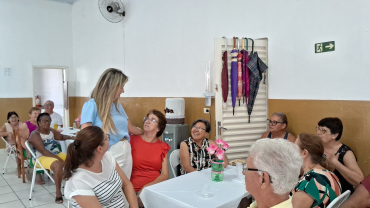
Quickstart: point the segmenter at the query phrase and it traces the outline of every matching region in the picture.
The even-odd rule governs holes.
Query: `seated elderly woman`
[[[324,151],[327,158],[335,170],[332,172],[338,177],[342,187],[342,192],[343,194],[346,190],[350,190],[352,194],[354,191],[354,186],[358,186],[364,177],[362,172],[357,163],[357,160],[352,150],[346,145],[340,142],[339,139],[341,139],[343,128],[343,124],[339,118],[333,118],[329,117],[323,119],[318,122],[317,132],[318,136],[322,139],[324,147]]]
[[[292,192],[293,194],[293,207],[306,208],[316,207],[319,208],[325,208],[337,197],[341,194],[341,186],[338,178],[329,170],[331,169],[327,160],[324,154],[324,147],[321,139],[317,135],[302,133],[298,137],[295,143],[299,147],[301,156],[303,159],[303,163],[302,170],[303,174],[295,188]]]
[[[117,163],[111,153],[108,151],[109,147],[109,135],[105,135],[102,129],[96,126],[89,126],[80,131],[77,135],[75,141],[68,146],[67,155],[64,171],[64,178],[66,179],[65,194],[66,198],[70,200],[73,207],[124,207],[124,195],[128,200],[130,207],[136,208],[138,206],[133,187],[131,183]]]
[[[191,137],[181,142],[180,147],[180,154],[179,152],[180,159],[181,169],[181,174],[189,173],[195,171],[199,171],[211,167],[211,160],[214,159],[213,156],[208,153],[207,149],[210,145],[215,144],[215,141],[206,138],[211,130],[211,126],[208,120],[201,119],[197,119],[192,123],[191,128]],[[228,167],[227,166],[229,162],[227,157],[225,153],[224,158],[224,167]]]
[[[133,165],[131,177],[131,181],[133,185],[136,192],[138,192],[137,198],[140,207],[144,207],[140,199],[140,194],[143,189],[148,186],[167,180],[169,175],[167,154],[170,149],[170,147],[167,143],[163,142],[159,139],[163,132],[166,127],[167,122],[165,116],[159,111],[154,109],[149,112],[144,120],[144,134],[142,135],[131,136],[130,142],[132,151]]]
[[[55,203],[63,203],[63,200],[61,190],[61,185],[63,173],[64,161],[66,158],[66,154],[60,152],[58,148],[58,144],[56,140],[61,140],[63,141],[67,139],[74,139],[74,137],[67,136],[60,134],[57,130],[50,128],[51,119],[49,113],[41,113],[37,118],[37,122],[38,128],[32,132],[28,140],[30,144],[34,147],[34,152],[41,165],[46,169],[52,170],[54,174],[53,177],[55,183],[56,189],[56,196]]]
[[[370,207],[370,175],[368,175],[361,183],[356,189],[355,191],[350,198],[345,201],[340,207],[341,208],[365,208]]]
[[[29,138],[30,134],[38,128],[37,119],[38,117],[41,113],[41,109],[37,107],[33,107],[29,110],[29,114],[30,120],[27,121],[23,123],[20,127],[20,134],[23,148],[26,149],[25,142]]]
[[[25,152],[26,148],[25,143],[29,138],[30,134],[38,128],[37,123],[37,119],[41,112],[41,109],[37,107],[32,107],[31,109],[30,107],[29,114],[30,120],[27,121],[23,123],[20,127],[19,134],[21,141],[22,148],[23,148]],[[41,174],[37,174],[36,179],[36,184],[42,185],[45,184],[41,176]]]
[[[258,139],[252,146],[247,161],[247,168],[244,168],[243,173],[245,177],[246,190],[257,200],[251,204],[250,208],[266,207],[292,208],[292,201],[289,195],[291,191],[297,183],[297,179],[299,176],[302,164],[302,160],[297,146],[291,142],[281,139]]]
[[[22,123],[19,122],[19,117],[17,113],[13,111],[12,112],[8,112],[7,117],[8,122],[3,125],[0,129],[0,137],[3,137],[11,147],[6,147],[8,148],[12,148],[5,151],[10,152],[16,149],[16,138],[18,138],[19,132],[20,127]],[[21,167],[20,169],[21,163],[20,165],[20,160],[17,156],[18,172],[18,176],[20,175]]]
[[[286,130],[288,126],[288,121],[287,117],[284,113],[280,112],[275,112],[271,117],[270,119],[267,119],[269,129],[270,130],[262,134],[261,138],[267,138],[272,139],[279,138],[283,138],[289,141],[294,143],[296,139],[294,135],[286,131]]]

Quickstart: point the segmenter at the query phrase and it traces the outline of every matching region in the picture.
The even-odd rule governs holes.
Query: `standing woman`
[[[138,135],[145,133],[141,129],[133,126],[127,116],[122,106],[118,101],[122,93],[124,93],[124,85],[128,82],[128,77],[120,70],[112,68],[109,68],[101,75],[91,95],[91,99],[85,103],[82,110],[81,119],[82,129],[83,129],[89,126],[99,126],[105,133],[110,135],[109,146],[109,151],[125,174],[129,180],[130,179],[132,168],[132,158],[131,153],[130,138],[129,134]]]

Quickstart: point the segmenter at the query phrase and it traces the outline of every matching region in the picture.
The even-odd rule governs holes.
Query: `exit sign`
[[[315,53],[321,53],[326,52],[335,51],[335,41],[331,41],[327,42],[317,43],[315,45]]]

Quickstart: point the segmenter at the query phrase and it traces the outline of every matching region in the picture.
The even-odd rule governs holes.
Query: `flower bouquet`
[[[223,173],[224,169],[224,163],[223,161],[225,152],[229,147],[229,146],[226,142],[221,139],[217,139],[219,140],[216,140],[216,144],[213,144],[208,147],[207,150],[210,155],[214,155],[214,157],[215,159],[211,161],[211,169],[212,167],[211,173],[211,177],[212,181],[214,181],[218,182],[223,181],[224,175]]]
[[[79,115],[74,121],[76,124],[76,128],[81,129],[81,123],[80,125],[81,119],[81,115]]]

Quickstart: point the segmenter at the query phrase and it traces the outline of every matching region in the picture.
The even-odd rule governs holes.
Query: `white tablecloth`
[[[76,136],[76,132],[80,131],[80,129],[78,129],[70,127],[71,128],[64,128],[60,129],[62,130],[61,134],[69,136],[74,136],[74,137]],[[67,140],[63,141],[57,141],[60,143],[61,147],[63,153],[67,153],[67,149],[69,144],[73,142],[75,140]]]
[[[169,180],[144,188],[140,196],[146,208],[191,208],[195,207],[206,208],[236,208],[243,197],[250,196],[245,187],[245,182],[241,179],[237,180],[236,167],[232,166],[228,166],[224,172],[224,181],[218,182],[211,181],[211,168],[201,171],[197,171],[181,176]],[[201,194],[203,187],[207,184],[209,188],[209,193],[213,195],[211,198],[204,198]]]

